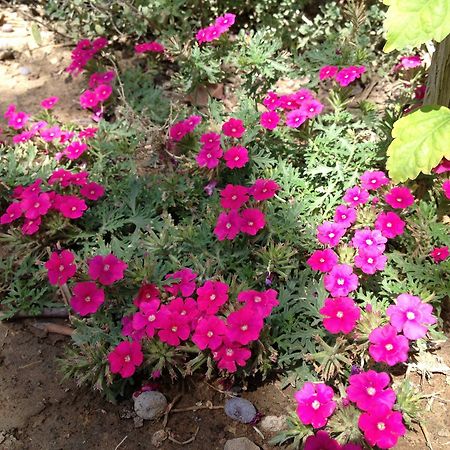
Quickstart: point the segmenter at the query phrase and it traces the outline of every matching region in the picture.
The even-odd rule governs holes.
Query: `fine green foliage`
[[[387,41],[384,47],[384,52],[389,52],[393,50],[402,50],[407,47],[417,47],[426,42],[434,39],[438,42],[442,41],[450,32],[450,5],[448,0],[383,0],[389,6],[386,17],[385,24],[386,37]]]
[[[420,172],[430,174],[432,169],[438,165],[442,158],[450,158],[450,150],[448,146],[450,139],[450,110],[445,107],[435,107],[427,106],[402,118],[395,123],[392,133],[393,140],[387,151],[388,158],[387,167],[390,176],[396,183],[416,178]]]

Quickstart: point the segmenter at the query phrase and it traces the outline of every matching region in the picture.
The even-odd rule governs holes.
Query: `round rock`
[[[249,401],[238,397],[234,397],[236,398],[231,398],[226,401],[224,406],[224,410],[227,416],[234,420],[238,421],[242,423],[249,423],[253,421],[257,415],[257,411],[254,405]]]
[[[159,418],[164,412],[167,406],[167,401],[164,395],[157,391],[147,391],[142,393],[134,399],[134,410],[138,416],[145,420],[153,420]]]

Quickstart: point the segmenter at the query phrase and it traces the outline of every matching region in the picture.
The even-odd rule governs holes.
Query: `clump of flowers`
[[[210,42],[216,40],[220,38],[222,34],[226,33],[234,23],[236,16],[230,13],[227,13],[222,16],[216,17],[215,22],[207,27],[200,29],[196,34],[196,39],[199,44],[202,44],[206,42]]]
[[[135,52],[138,53],[163,53],[165,50],[164,46],[160,43],[156,41],[151,41],[147,42],[138,44],[135,45]]]
[[[344,67],[340,69],[336,66],[332,66],[328,65],[321,68],[319,72],[319,78],[322,82],[322,80],[330,79],[334,80],[342,87],[347,87],[362,75],[366,70],[365,66],[354,66]]]
[[[182,140],[187,134],[192,133],[201,122],[201,117],[197,115],[192,115],[185,119],[177,122],[170,127],[169,131],[169,135],[170,139],[174,142],[178,142]]]
[[[99,37],[92,41],[88,39],[80,40],[75,48],[72,52],[71,57],[72,61],[70,65],[66,68],[66,72],[69,72],[72,76],[76,76],[80,74],[84,69],[89,61],[102,49],[108,45],[107,38]]]

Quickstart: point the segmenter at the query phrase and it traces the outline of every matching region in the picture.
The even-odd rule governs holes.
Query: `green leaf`
[[[36,23],[32,23],[31,26],[31,32],[32,36],[38,46],[42,45],[42,39],[40,31],[38,26]]]
[[[387,151],[388,158],[387,167],[390,177],[396,182],[401,182],[410,179],[415,179],[420,172],[430,174],[432,169],[437,166],[444,157],[450,160],[450,111],[447,107],[426,106],[396,121],[392,133],[393,140]]]
[[[438,42],[442,41],[450,32],[450,4],[449,0],[384,0],[385,4],[389,5],[384,25],[387,41],[384,47],[384,52],[389,52],[395,49],[401,50],[408,46],[417,47],[424,43],[433,39]]]

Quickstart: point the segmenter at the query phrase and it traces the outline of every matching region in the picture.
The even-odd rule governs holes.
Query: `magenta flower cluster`
[[[269,110],[261,114],[260,119],[261,126],[269,130],[273,130],[280,124],[281,116],[277,111],[285,111],[285,126],[292,128],[298,128],[309,119],[311,119],[320,114],[323,110],[324,106],[319,100],[315,98],[313,92],[307,89],[301,89],[293,93],[289,94],[280,95],[272,91],[269,91],[263,101],[264,106]]]
[[[165,51],[165,47],[160,43],[156,41],[151,41],[147,42],[138,44],[135,45],[135,52],[138,53],[162,53]]]
[[[366,70],[365,66],[354,66],[344,67],[340,69],[336,66],[331,65],[327,65],[322,67],[319,72],[319,76],[320,80],[331,79],[335,80],[341,87],[346,87],[359,78]]]
[[[31,235],[39,231],[44,216],[56,211],[64,217],[72,219],[79,219],[88,208],[85,199],[92,200],[97,200],[104,195],[104,189],[100,184],[90,181],[88,172],[73,173],[64,169],[59,169],[54,171],[45,185],[42,179],[38,179],[29,186],[17,186],[13,192],[14,201],[8,206],[5,212],[0,218],[0,225],[10,224],[23,217],[22,234]],[[59,193],[58,186],[63,190],[70,189],[70,194]],[[77,190],[84,199],[80,197],[74,194]]]
[[[174,142],[178,142],[182,140],[187,134],[192,133],[201,122],[201,117],[197,115],[193,115],[185,119],[177,122],[170,127],[169,131],[169,135],[170,139]]]
[[[206,42],[210,42],[219,39],[222,34],[226,33],[229,29],[235,22],[236,15],[229,13],[227,13],[222,16],[217,17],[214,23],[205,28],[200,29],[196,34],[196,39],[199,44],[202,44]]]
[[[80,40],[75,48],[72,52],[71,57],[72,60],[70,65],[66,69],[72,76],[76,76],[80,74],[84,69],[88,62],[102,49],[108,45],[107,38],[99,37],[92,41],[92,42],[88,39]]]

